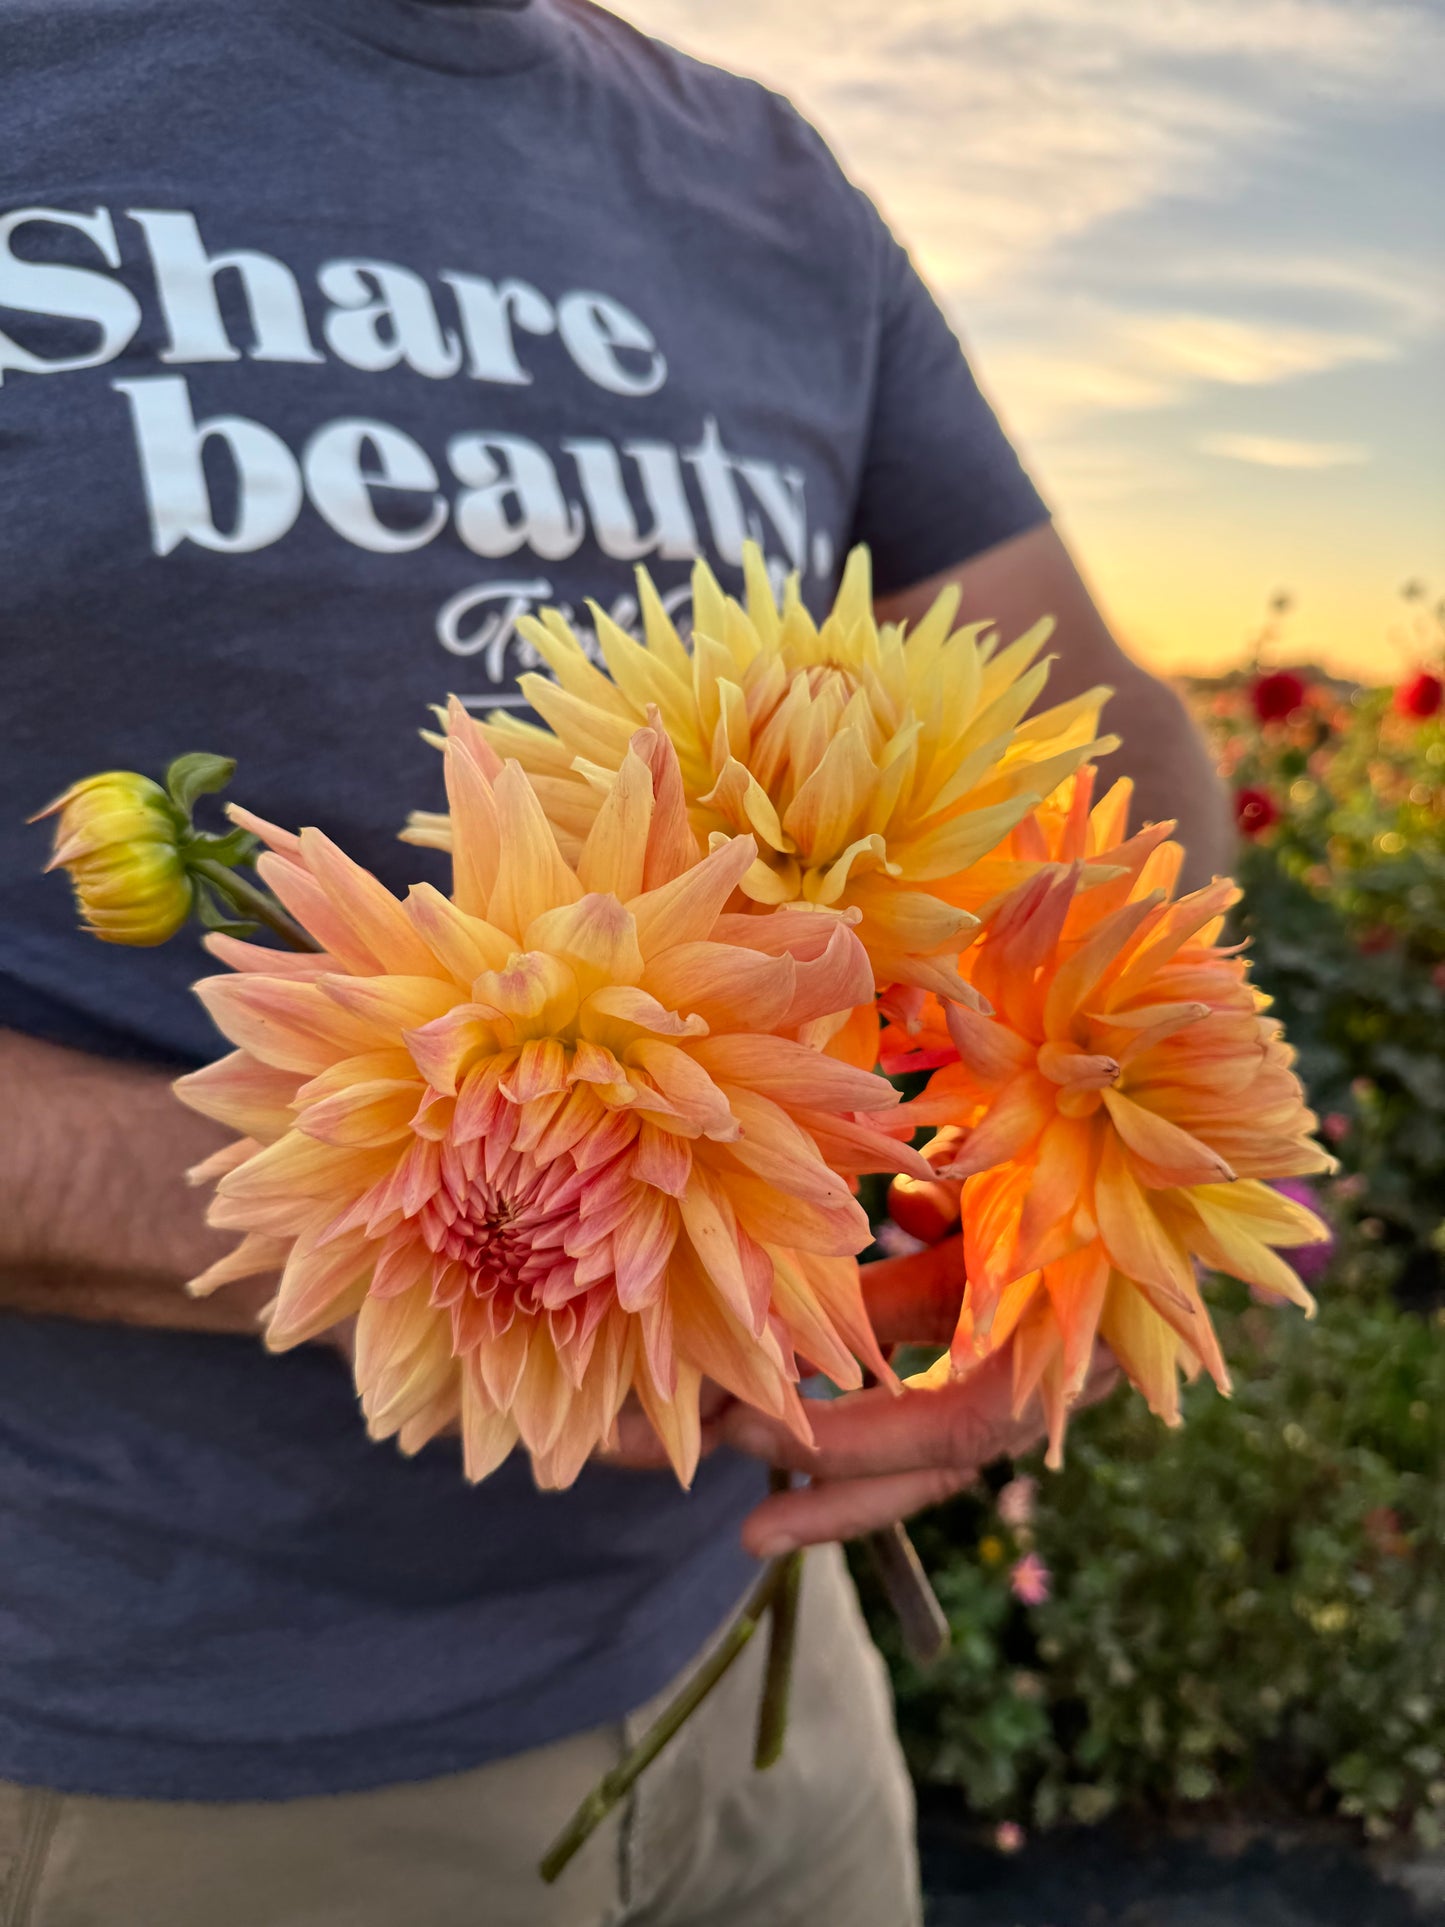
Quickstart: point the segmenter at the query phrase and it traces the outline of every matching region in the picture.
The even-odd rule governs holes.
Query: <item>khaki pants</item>
[[[897,1744],[883,1665],[867,1637],[841,1555],[832,1547],[808,1555],[787,1747],[777,1766],[755,1775],[750,1757],[766,1639],[759,1638],[551,1889],[534,1872],[541,1852],[581,1798],[668,1695],[625,1722],[444,1780],[286,1803],[161,1803],[103,1799],[0,1784],[0,1927],[916,1927],[920,1919],[910,1791]]]

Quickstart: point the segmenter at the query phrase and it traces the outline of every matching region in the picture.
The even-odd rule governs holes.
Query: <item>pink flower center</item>
[[[509,1152],[491,1178],[479,1169],[460,1191],[446,1179],[421,1209],[417,1227],[437,1260],[432,1291],[433,1303],[452,1306],[459,1323],[466,1315],[466,1300],[474,1310],[486,1307],[490,1331],[506,1330],[517,1313],[527,1318],[561,1306],[577,1292],[576,1263],[563,1249],[564,1238],[577,1221],[576,1200],[558,1167],[535,1168],[521,1153]]]

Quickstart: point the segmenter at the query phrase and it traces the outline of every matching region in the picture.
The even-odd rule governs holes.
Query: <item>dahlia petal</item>
[[[636,1181],[676,1197],[684,1194],[691,1179],[693,1155],[687,1140],[645,1121],[636,1132],[636,1145],[631,1168]]]
[[[365,1240],[355,1237],[318,1250],[310,1240],[299,1238],[287,1258],[278,1293],[266,1324],[265,1342],[270,1351],[289,1350],[359,1310],[370,1276],[374,1253]]]
[[[593,893],[583,896],[575,903],[547,910],[530,924],[524,936],[524,948],[561,958],[572,967],[582,996],[606,985],[636,985],[643,977],[644,965],[633,917],[615,897]]]
[[[1043,1272],[1043,1280],[1063,1342],[1063,1375],[1068,1395],[1073,1398],[1082,1389],[1094,1352],[1110,1275],[1107,1254],[1095,1243],[1047,1265]]]
[[[510,1410],[526,1366],[528,1350],[533,1332],[533,1321],[517,1318],[506,1328],[468,1353],[471,1365],[477,1372],[487,1395],[498,1409]]]
[[[494,785],[501,850],[488,908],[488,920],[519,938],[536,917],[560,904],[575,902],[582,896],[582,886],[558,850],[556,840],[536,796],[519,765],[508,764]]]
[[[1056,1036],[1067,1034],[1070,1023],[1105,974],[1151,919],[1157,921],[1158,903],[1152,894],[1136,902],[1128,903],[1096,926],[1082,945],[1060,965],[1049,988],[1042,1018],[1047,1033]],[[1115,985],[1115,994],[1119,996],[1120,986]]]
[[[312,1075],[328,1067],[339,1056],[349,1056],[375,1046],[377,1041],[373,1027],[345,1011],[316,984],[257,976],[205,978],[193,988],[220,1031],[261,1063],[278,1069]]]
[[[403,909],[421,938],[458,985],[469,986],[481,973],[503,969],[516,947],[514,940],[481,917],[469,914],[427,882],[412,885]]]
[[[768,1246],[792,1251],[796,1255],[807,1251],[825,1257],[853,1257],[872,1240],[866,1213],[852,1196],[836,1205],[824,1206],[782,1191],[774,1184],[755,1176],[729,1173],[726,1183],[727,1196],[739,1222],[753,1238]]]
[[[855,726],[839,729],[800,787],[782,818],[782,827],[812,864],[830,864],[851,840],[851,830],[870,802],[878,773],[862,731]]]
[[[711,790],[699,798],[700,805],[721,815],[734,831],[754,834],[764,849],[790,855],[797,847],[792,837],[786,833],[772,801],[753,773],[737,757],[729,756],[723,763],[720,775]]]
[[[756,1092],[732,1086],[722,1093],[740,1128],[740,1135],[729,1146],[728,1155],[745,1169],[773,1183],[780,1190],[827,1208],[845,1205],[851,1198],[847,1184],[821,1158],[816,1143],[782,1106]]]
[[[320,979],[319,990],[336,1004],[367,1026],[373,1046],[384,1041],[399,1040],[403,1033],[426,1024],[446,1014],[456,1005],[455,987],[436,978],[392,975],[363,977],[333,975]]]
[[[690,1488],[695,1475],[701,1448],[700,1399],[701,1372],[687,1360],[677,1360],[674,1378],[665,1388],[658,1384],[650,1367],[646,1365],[636,1374],[635,1389],[644,1412],[665,1449],[676,1476],[684,1488]]]
[[[186,1288],[189,1295],[196,1298],[206,1297],[225,1284],[264,1273],[281,1270],[291,1248],[291,1240],[250,1232],[229,1252],[187,1283]]]
[[[791,955],[775,956],[729,943],[697,940],[678,944],[656,953],[647,967],[646,986],[668,1009],[701,1017],[710,1028],[745,1029],[766,1032],[782,1026],[797,991],[797,968]]]
[[[416,932],[402,905],[373,874],[357,864],[318,829],[308,828],[300,832],[300,857],[329,900],[333,913],[344,922],[354,942],[375,960],[374,968],[391,975],[425,977],[441,974],[434,952]]]
[[[694,1180],[678,1200],[676,1208],[701,1268],[740,1323],[756,1337],[762,1332],[768,1308],[768,1289],[757,1290],[757,1280],[744,1264],[739,1249],[737,1220],[721,1188],[701,1181],[701,1173],[695,1173]]]
[[[578,863],[578,879],[586,891],[609,892],[621,899],[633,898],[643,890],[645,858],[654,805],[652,774],[634,748],[630,747],[588,833]]]
[[[539,1322],[528,1349],[523,1372],[509,1410],[524,1443],[533,1454],[545,1455],[553,1449],[564,1430],[574,1398],[573,1390],[543,1323]]]
[[[631,1062],[642,1069],[669,1105],[674,1113],[689,1129],[716,1141],[729,1141],[738,1137],[740,1128],[721,1089],[688,1052],[659,1039],[643,1038],[632,1047]]]
[[[407,1134],[418,1103],[419,1087],[414,1077],[409,1079],[382,1079],[358,1082],[349,1089],[312,1104],[300,1111],[295,1121],[298,1131],[333,1145],[381,1146]]]
[[[783,1038],[742,1035],[722,1035],[699,1038],[690,1045],[690,1053],[719,1084],[743,1086],[780,1101],[792,1110],[804,1097],[813,1108],[835,1108],[842,1112],[882,1110],[898,1101],[896,1091],[883,1079]]]
[[[948,1032],[964,1064],[983,1088],[996,1088],[1018,1076],[1033,1060],[1034,1052],[1029,1043],[1003,1024],[995,1022],[963,1005],[951,1003],[945,1007]]]
[[[461,1390],[459,1380],[449,1375],[434,1396],[422,1404],[398,1427],[395,1436],[398,1447],[405,1456],[413,1456],[440,1433],[458,1427],[461,1409]]]
[[[707,1029],[704,1020],[696,1017],[680,1017],[648,992],[635,986],[617,985],[591,993],[582,1006],[581,1023],[583,1036],[612,1048],[620,1038],[626,1047],[628,1031],[652,1034],[659,1037],[701,1037]]]
[[[650,727],[635,734],[631,744],[651,771],[654,797],[654,806],[646,844],[642,890],[646,893],[670,883],[694,866],[701,852],[689,821],[687,798],[677,751],[663,729],[655,710],[648,709]]]
[[[632,1211],[611,1236],[618,1303],[624,1312],[636,1312],[653,1299],[663,1287],[668,1262],[679,1230],[678,1208],[657,1190],[640,1189]]]
[[[1072,1214],[1079,1198],[1087,1192],[1092,1171],[1094,1133],[1089,1123],[1056,1116],[1046,1127],[1039,1142],[1038,1152],[1020,1215],[1015,1263],[1022,1269],[1032,1269],[1063,1256],[1051,1247],[1061,1233],[1066,1245],[1071,1239]]]
[[[791,1346],[842,1390],[857,1389],[863,1381],[859,1365],[819,1300],[811,1275],[805,1275],[793,1254],[775,1253],[775,1273],[772,1296],[773,1307],[785,1326]],[[860,1295],[858,1308],[863,1326],[868,1326]],[[851,1259],[826,1263],[852,1264]]]
[[[827,946],[820,957],[797,963],[795,996],[779,1021],[782,1028],[789,1029],[866,1006],[871,1009],[873,1002],[873,971],[867,950],[851,929],[839,922],[832,925]],[[761,1029],[766,1027],[755,1019],[750,1028]]]
[[[203,940],[203,947],[220,961],[236,972],[309,979],[336,969],[335,960],[323,952],[281,950],[240,940],[220,932],[210,932]]]
[[[1181,1423],[1178,1380],[1179,1342],[1174,1332],[1140,1294],[1120,1280],[1111,1280],[1100,1321],[1100,1333],[1130,1380],[1144,1396],[1151,1410],[1170,1427]]]
[[[1094,1206],[1100,1232],[1113,1265],[1128,1279],[1154,1288],[1177,1305],[1190,1310],[1196,1295],[1192,1268],[1185,1250],[1166,1230],[1131,1169],[1123,1145],[1111,1134],[1105,1141],[1094,1189]]]
[[[698,734],[692,699],[690,664],[685,672],[654,656],[624,630],[595,602],[588,603],[604,660],[616,686],[632,711],[645,714],[649,706],[656,706],[669,739],[683,752],[700,756],[703,747]]]
[[[294,857],[299,855],[300,848],[299,839],[295,834],[274,824],[231,801],[224,806],[225,814],[232,824],[253,834],[269,849],[280,854]]]
[[[640,609],[644,625],[644,638],[647,647],[659,661],[685,678],[691,676],[691,661],[661,598],[645,568],[639,567],[635,573]]]
[[[691,1363],[737,1397],[782,1420],[805,1445],[814,1443],[810,1424],[773,1329],[767,1323],[758,1337],[734,1314],[720,1294],[709,1288],[700,1274],[687,1278],[690,1262],[683,1259],[680,1245],[670,1295],[680,1364]]]
[[[904,1173],[926,1180],[936,1175],[930,1165],[905,1142],[894,1136],[878,1117],[860,1113],[847,1118],[794,1103],[790,1108],[795,1122],[813,1139],[823,1160],[843,1175],[861,1175],[874,1172]]]
[[[981,1121],[970,1133],[940,1174],[955,1179],[965,1179],[1003,1163],[1020,1158],[1037,1140],[1056,1114],[1052,1087],[1035,1071],[1025,1071],[1000,1089]]]
[[[1235,1175],[1226,1161],[1206,1143],[1117,1090],[1105,1089],[1101,1096],[1116,1131],[1128,1151],[1137,1177],[1146,1186],[1159,1188],[1231,1181]]]
[[[502,1093],[516,1105],[526,1105],[533,1100],[563,1093],[568,1087],[567,1053],[562,1043],[554,1037],[530,1039],[522,1045],[517,1060],[499,1087]]]
[[[879,1344],[867,1311],[862,1272],[854,1258],[835,1258],[801,1252],[789,1255],[791,1266],[834,1335],[846,1346],[847,1358],[829,1367],[811,1348],[811,1342],[800,1342],[798,1348],[809,1360],[821,1366],[841,1389],[853,1389],[863,1381],[855,1361],[860,1361],[881,1384],[896,1389],[899,1381]],[[788,1263],[775,1252],[775,1299]],[[777,1308],[791,1329],[797,1309],[795,1300],[791,1312],[780,1303]]]
[[[175,1081],[172,1088],[187,1107],[264,1143],[273,1141],[292,1126],[291,1104],[301,1080],[296,1072],[260,1062],[245,1051],[237,1051]]]
[[[472,1004],[460,1004],[429,1022],[403,1032],[403,1041],[413,1062],[432,1088],[446,1095],[456,1096],[478,1059],[494,1055],[497,1045],[496,1029],[487,1012]]]
[[[500,817],[492,781],[466,741],[453,735],[448,740],[444,756],[444,770],[451,823],[451,847],[453,874],[453,896],[460,911],[486,920],[499,864],[501,845]]]
[[[731,839],[677,877],[627,902],[636,920],[638,936],[644,955],[650,957],[664,948],[708,937],[719,914],[755,857],[757,848],[750,836]]]
[[[479,1009],[510,1024],[517,1043],[526,1037],[547,1037],[569,1024],[578,1007],[578,984],[575,973],[561,960],[538,950],[517,951],[505,969],[483,972],[471,988]]]

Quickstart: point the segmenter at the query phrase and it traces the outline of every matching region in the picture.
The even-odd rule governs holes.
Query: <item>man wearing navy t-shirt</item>
[[[399,888],[424,860],[394,842],[408,809],[438,804],[439,762],[416,737],[428,705],[453,690],[480,711],[516,701],[520,613],[597,594],[627,623],[640,560],[684,619],[690,561],[703,554],[730,588],[748,536],[822,609],[850,543],[869,543],[883,611],[912,617],[947,579],[1009,635],[1051,610],[1059,621],[1052,699],[1107,681],[1143,817],[1180,816],[1198,878],[1224,856],[1225,835],[1206,760],[1176,700],[1117,650],[932,299],[879,218],[784,99],[655,44],[585,0],[423,5],[412,0],[0,0],[0,702],[6,750],[0,789],[0,1912],[6,1927],[414,1926],[903,1927],[919,1918],[907,1794],[881,1676],[832,1544],[940,1498],[1016,1436],[974,1393],[929,1433],[864,1398],[826,1411],[815,1487],[765,1500],[766,1423],[735,1414],[689,1495],[635,1463],[594,1466],[569,1493],[538,1495],[520,1458],[472,1490],[445,1440],[411,1461],[365,1439],[344,1365],[323,1346],[268,1359],[241,1293],[194,1305],[178,1289],[224,1246],[180,1177],[218,1138],[169,1096],[168,1078],[221,1049],[187,986],[205,967],[189,939],[154,952],[98,949],[22,820],[79,775],[117,765],[157,771],[184,748],[237,756],[245,803],[280,823],[315,823]],[[533,1870],[547,1839],[737,1604],[763,1551],[819,1542],[809,1566],[793,1717],[784,1761],[755,1778],[748,1759],[757,1667],[740,1666],[553,1890]]]

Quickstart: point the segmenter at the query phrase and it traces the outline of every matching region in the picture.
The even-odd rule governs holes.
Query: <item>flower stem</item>
[[[938,1660],[951,1644],[951,1629],[907,1531],[900,1523],[867,1535],[865,1541],[880,1581],[899,1622],[904,1645],[909,1657],[920,1666],[929,1666]]]
[[[755,1743],[754,1768],[762,1771],[774,1765],[782,1755],[786,1734],[804,1555],[801,1549],[785,1557],[781,1581],[771,1606],[769,1647]]]
[[[271,894],[225,865],[205,858],[191,857],[186,865],[190,872],[228,900],[246,920],[258,923],[269,929],[293,950],[315,952],[320,948],[286,912]]]
[[[720,1643],[621,1761],[602,1778],[583,1801],[541,1860],[539,1871],[544,1882],[553,1883],[581,1847],[732,1666],[757,1631],[763,1617],[773,1603],[790,1562],[792,1556],[772,1562]]]

